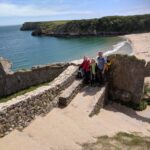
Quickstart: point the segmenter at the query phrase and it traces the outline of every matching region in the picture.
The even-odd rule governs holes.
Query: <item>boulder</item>
[[[110,99],[117,100],[125,102],[131,102],[135,104],[139,104],[142,98],[143,94],[143,90],[145,73],[145,62],[146,61],[137,59],[135,56],[119,55],[113,55],[109,56],[109,58],[112,62],[112,66],[110,72],[110,78],[108,94]]]
[[[8,60],[3,58],[3,57],[0,57],[0,75],[3,74],[3,73],[5,74],[6,73],[9,74],[9,73],[12,73],[12,70],[11,71],[12,63]],[[6,72],[4,73],[4,72]]]

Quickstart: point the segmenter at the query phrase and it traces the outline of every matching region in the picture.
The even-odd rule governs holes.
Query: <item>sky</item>
[[[150,14],[150,0],[0,0],[0,26],[5,25],[14,25],[21,24],[28,21],[40,21],[61,20],[68,20],[96,18],[99,18],[104,16],[121,15],[127,15],[146,14]]]

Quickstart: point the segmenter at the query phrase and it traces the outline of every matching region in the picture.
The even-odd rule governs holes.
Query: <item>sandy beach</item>
[[[133,54],[140,59],[145,59],[147,63],[149,60],[150,62],[150,33],[144,33],[140,34],[136,34],[126,35],[124,36],[129,39],[131,41],[133,49]]]
[[[135,34],[125,35],[124,37],[130,40],[130,41],[132,45],[133,50],[133,54],[138,58],[140,59],[144,59],[147,63],[148,62],[150,61],[150,33],[143,33],[139,34]],[[150,77],[149,77],[145,79],[145,81],[146,83],[150,84]]]

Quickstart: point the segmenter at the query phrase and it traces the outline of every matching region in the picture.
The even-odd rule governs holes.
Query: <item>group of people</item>
[[[82,64],[80,64],[78,74],[78,78],[82,78],[84,79],[84,83],[88,84],[89,82],[91,85],[95,85],[97,83],[101,85],[102,84],[106,81],[108,80],[109,71],[111,64],[110,60],[109,60],[105,57],[103,57],[103,52],[98,52],[98,56],[96,61],[94,58],[90,59],[86,56],[84,56]]]

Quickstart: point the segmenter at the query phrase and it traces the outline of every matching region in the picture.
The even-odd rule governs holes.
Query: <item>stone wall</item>
[[[16,128],[21,130],[22,129],[28,125],[35,117],[35,116],[48,113],[52,108],[56,106],[57,100],[55,103],[55,97],[59,95],[61,91],[68,87],[74,80],[78,67],[74,66],[70,66],[56,78],[46,86],[39,87],[39,88],[35,90],[25,94],[26,95],[19,96],[16,98],[14,98],[9,101],[5,103],[0,103],[0,137],[2,137],[6,135],[11,131]]]
[[[150,63],[149,61],[146,65],[145,70],[145,77],[150,77]]]
[[[108,99],[107,95],[108,96],[107,92],[108,94],[108,84],[106,84],[102,87],[101,88],[97,94],[95,96],[95,104],[93,104],[93,108],[91,112],[89,113],[89,117],[95,116],[94,115],[99,113],[101,108],[103,108],[106,103],[107,103]]]
[[[47,82],[51,81],[59,75],[68,65],[68,64],[63,63],[47,65],[43,66],[38,66],[31,69],[32,70],[22,71],[12,72],[12,71],[7,72],[4,70],[10,70],[8,69],[4,69],[4,67],[2,63],[0,63],[0,97],[8,96],[9,95],[15,93],[19,91],[30,87],[36,85]]]
[[[139,104],[142,98],[143,94],[143,90],[145,73],[145,61],[143,60],[139,60],[135,57],[133,56],[117,55],[113,55],[108,58],[112,61],[111,73],[110,76],[109,91],[108,89],[109,98],[115,100],[119,100],[125,102],[131,102],[137,104]]]

